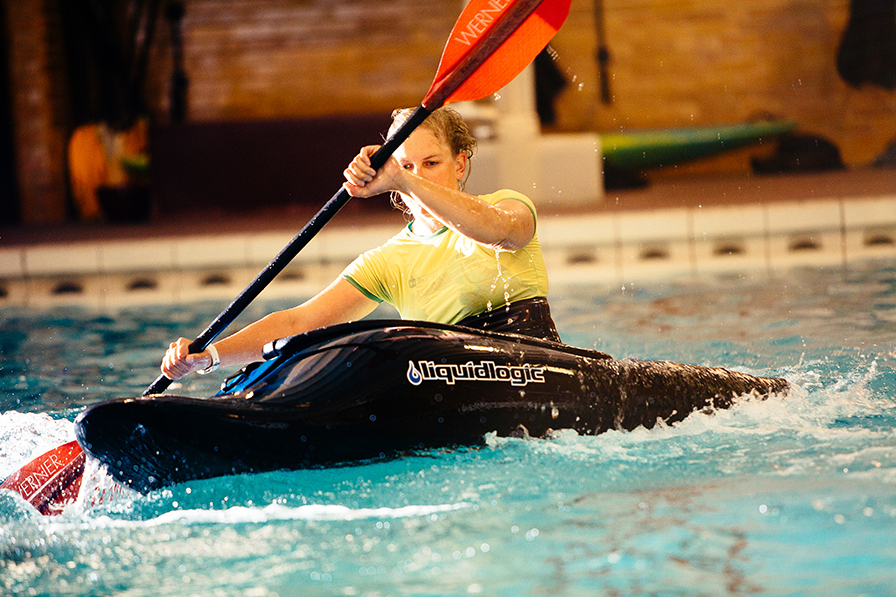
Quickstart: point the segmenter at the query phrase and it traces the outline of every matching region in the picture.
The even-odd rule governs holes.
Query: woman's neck
[[[417,236],[428,236],[440,230],[444,227],[444,224],[433,218],[429,217],[417,217],[413,220],[411,229]]]

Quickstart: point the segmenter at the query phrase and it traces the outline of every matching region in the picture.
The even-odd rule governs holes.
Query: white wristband
[[[214,372],[219,367],[220,361],[219,355],[217,350],[212,343],[206,347],[206,350],[209,354],[211,358],[211,362],[209,366],[197,372],[198,374],[203,375]]]

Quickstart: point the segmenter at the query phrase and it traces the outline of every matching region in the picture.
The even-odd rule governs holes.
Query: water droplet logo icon
[[[410,383],[415,386],[420,385],[424,377],[420,373],[415,366],[413,361],[409,361],[409,366],[407,372],[407,378]]]

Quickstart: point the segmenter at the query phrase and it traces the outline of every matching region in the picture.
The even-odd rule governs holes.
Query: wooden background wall
[[[844,161],[853,167],[869,163],[896,138],[896,92],[868,86],[853,90],[842,81],[836,70],[836,52],[848,18],[848,0],[753,0],[737,3],[708,0],[604,0],[606,41],[609,46],[612,104],[600,102],[594,10],[596,0],[573,0],[570,18],[552,44],[568,84],[557,101],[558,119],[553,131],[610,131],[732,123],[767,115],[797,120],[802,131],[827,137],[839,145]],[[461,0],[186,0],[184,24],[186,70],[190,80],[188,118],[196,122],[291,118],[386,111],[397,106],[415,105],[429,87],[445,40],[461,8]],[[56,155],[71,129],[55,101],[34,102],[35,96],[51,94],[58,76],[58,61],[52,60],[53,8],[52,0],[4,0],[11,50],[14,124],[23,201],[34,201],[30,185],[58,192],[58,176],[36,180],[21,156]],[[171,61],[170,31],[161,17],[151,54],[146,95],[156,121],[166,119]],[[746,160],[716,159],[696,165],[697,170],[724,173],[748,168]],[[39,167],[57,168],[49,157]]]
[[[574,0],[570,18],[552,44],[569,85],[558,101],[558,129],[564,131],[598,131],[738,122],[766,114],[796,119],[805,130],[834,139],[851,165],[871,161],[896,135],[896,92],[872,87],[856,90],[843,83],[836,70],[836,53],[848,16],[848,0],[754,0],[742,3],[720,3],[713,0],[604,0],[606,41],[611,53],[610,73],[613,102],[608,106],[599,101],[594,0]],[[429,86],[444,42],[460,10],[461,0],[187,0],[185,21],[187,70],[191,79],[190,117],[202,120],[261,118],[378,111],[417,103]],[[166,86],[165,30],[160,29],[154,97],[161,100]]]

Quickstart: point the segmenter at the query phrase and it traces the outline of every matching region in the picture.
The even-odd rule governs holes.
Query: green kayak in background
[[[731,150],[758,143],[784,133],[792,132],[797,126],[796,122],[789,120],[765,121],[723,126],[677,128],[600,134],[605,168],[618,171],[637,171],[679,164],[719,154]]]

